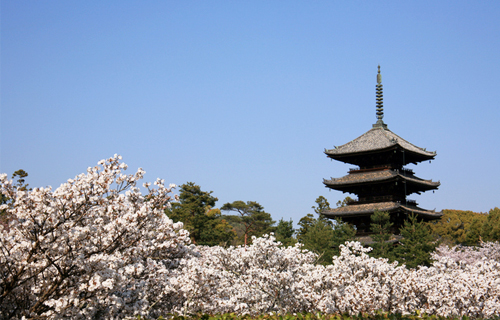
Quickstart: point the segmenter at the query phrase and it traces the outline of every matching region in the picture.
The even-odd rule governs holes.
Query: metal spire
[[[376,90],[376,110],[377,120],[376,124],[373,125],[373,127],[381,127],[385,129],[387,129],[387,125],[383,122],[382,117],[383,119],[383,92],[382,77],[380,71],[380,65],[378,65],[377,81]]]

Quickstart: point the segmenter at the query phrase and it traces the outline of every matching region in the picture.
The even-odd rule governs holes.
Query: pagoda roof
[[[369,153],[398,147],[406,151],[414,153],[426,158],[431,159],[436,156],[436,152],[427,151],[426,149],[418,147],[400,137],[385,127],[383,126],[374,126],[374,127],[359,137],[341,146],[337,146],[333,149],[325,149],[325,154],[333,158],[357,154]]]
[[[364,216],[373,214],[376,211],[382,211],[391,212],[402,211],[408,214],[413,213],[423,218],[432,220],[440,218],[443,214],[434,210],[426,210],[415,206],[400,204],[402,203],[390,201],[391,202],[384,202],[361,204],[353,204],[333,209],[323,211],[322,214],[328,218]]]
[[[435,182],[431,180],[426,180],[410,175],[403,174],[400,172],[393,170],[387,170],[356,173],[352,173],[340,178],[331,178],[331,180],[324,179],[324,184],[330,187],[339,186],[347,186],[351,185],[364,184],[372,182],[381,182],[393,180],[403,180],[419,185],[424,186],[428,189],[432,189],[437,188],[440,184],[440,182]]]

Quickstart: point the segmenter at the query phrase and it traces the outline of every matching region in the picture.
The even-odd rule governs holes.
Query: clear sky
[[[459,209],[486,212],[500,204],[500,1],[110,1],[25,1],[1,0],[1,139],[0,172],[11,174],[18,169],[27,170],[29,186],[58,186],[103,159],[117,153],[122,155],[131,173],[141,166],[147,173],[144,181],[154,181],[158,176],[168,183],[182,184],[191,180],[219,198],[218,206],[237,200],[258,201],[276,220],[292,218],[295,223],[309,212],[319,194],[326,196],[332,205],[347,195],[324,188],[323,178],[344,176],[351,166],[330,161],[323,153],[324,149],[346,143],[369,130],[375,121],[375,91],[377,64],[381,65],[384,89],[384,121],[393,132],[418,146],[437,151],[435,162],[410,166],[420,178],[441,180],[439,191],[409,196],[426,209]]]

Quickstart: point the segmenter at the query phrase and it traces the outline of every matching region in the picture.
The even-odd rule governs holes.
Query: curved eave
[[[358,161],[354,161],[353,159],[361,158],[373,154],[389,152],[395,150],[403,150],[406,154],[407,160],[405,164],[410,163],[416,163],[425,161],[434,160],[437,154],[436,152],[430,153],[420,153],[407,149],[397,143],[386,148],[374,149],[363,151],[347,153],[335,153],[329,152],[334,149],[329,150],[325,149],[324,154],[329,158],[346,163],[357,164]]]
[[[393,171],[385,170],[385,171],[365,173],[358,173],[350,174],[338,179],[333,178],[329,180],[324,179],[323,183],[328,187],[337,190],[344,191],[344,189],[354,188],[361,185],[381,183],[387,183],[399,181],[403,181],[416,187],[416,189],[420,189],[424,191],[436,189],[440,186],[440,182],[435,182],[431,180],[426,180],[411,176],[406,176]]]
[[[430,220],[440,219],[442,215],[443,217],[443,212],[437,212],[434,210],[427,210],[417,207],[404,205],[402,204],[399,206],[408,214],[416,214],[420,217],[424,217]]]
[[[399,211],[408,214],[415,214],[427,220],[439,219],[443,215],[442,213],[424,209],[414,206],[410,206],[395,202],[379,202],[381,203],[358,204],[346,206],[321,212],[325,217],[333,219],[336,218],[343,218],[361,216],[367,216],[372,214],[376,211],[386,211],[390,213]]]
[[[390,130],[379,127],[377,128],[373,128],[357,138],[343,145],[336,147],[333,149],[325,149],[325,154],[329,157],[336,160],[343,161],[342,159],[387,151],[398,147],[406,152],[411,154],[420,161],[431,160],[436,156],[436,152],[431,152],[416,146],[397,135]]]

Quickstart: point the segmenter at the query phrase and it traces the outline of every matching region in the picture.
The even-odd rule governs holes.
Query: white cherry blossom
[[[86,173],[69,180],[54,191],[50,188],[36,188],[31,191],[19,191],[5,175],[0,175],[1,191],[11,199],[8,204],[3,207],[12,218],[8,228],[0,228],[0,306],[1,318],[39,317],[46,318],[121,318],[134,315],[157,316],[169,312],[171,308],[168,293],[170,274],[178,265],[180,260],[192,251],[188,232],[182,229],[182,223],[173,223],[162,211],[170,202],[171,187],[165,187],[162,180],[156,180],[157,189],[151,189],[145,197],[141,194],[135,183],[145,175],[142,169],[131,175],[121,174],[127,166],[119,162],[120,157],[116,155],[110,159],[99,161],[99,166],[89,168]]]
[[[302,249],[299,243],[293,247],[281,247],[272,234],[253,239],[251,246],[226,248],[194,246],[190,242],[188,233],[180,222],[174,223],[164,214],[164,210],[177,196],[172,194],[173,185],[165,186],[163,180],[142,184],[149,191],[144,196],[136,185],[145,173],[142,169],[131,175],[122,173],[127,167],[116,154],[53,190],[49,188],[36,188],[31,191],[18,190],[4,173],[0,175],[0,189],[10,200],[0,207],[12,219],[7,227],[0,226],[0,318],[93,319],[119,319],[137,316],[154,319],[168,314],[215,313],[235,312],[241,314],[318,312],[329,313],[350,313],[383,311],[405,313],[418,311],[443,316],[489,317],[500,314],[500,268],[498,244],[484,244],[478,249],[440,247],[433,255],[433,266],[411,269],[367,256],[369,250],[356,241],[341,246],[341,253],[328,266],[316,265],[317,255]]]

